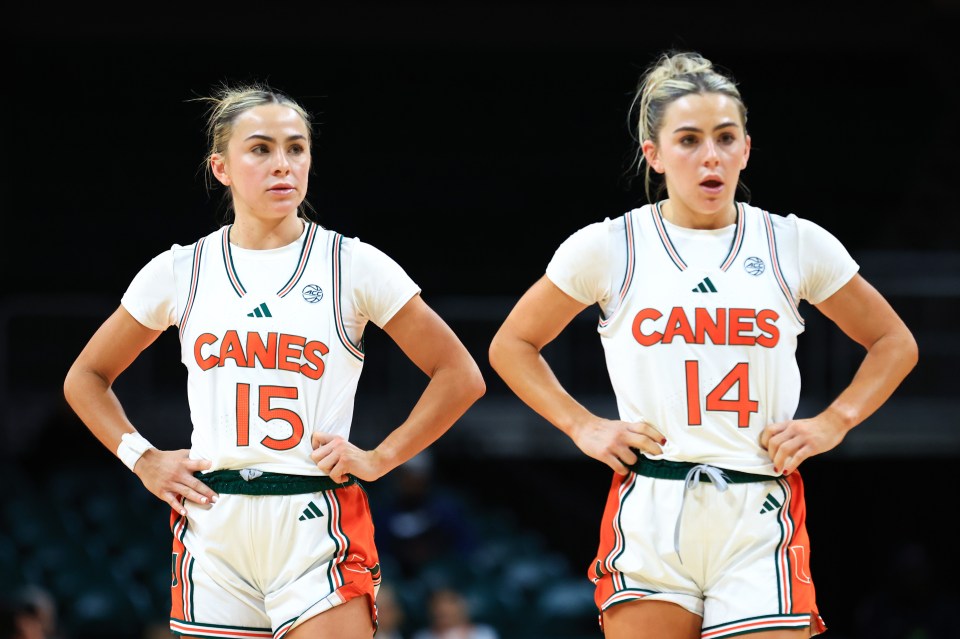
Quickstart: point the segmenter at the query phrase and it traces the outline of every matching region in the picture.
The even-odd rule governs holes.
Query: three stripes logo
[[[311,501],[308,506],[303,512],[299,518],[299,521],[311,520],[316,518],[323,517],[323,514],[319,507],[313,502]]]
[[[266,303],[262,303],[251,312],[246,315],[249,317],[259,317],[257,318],[266,317],[273,317]]]
[[[705,277],[696,287],[692,289],[692,292],[697,293],[716,293],[717,290],[712,282],[709,277]]]
[[[772,494],[768,494],[765,499],[763,506],[759,514],[764,514],[780,508],[781,506],[780,502],[777,501]]]

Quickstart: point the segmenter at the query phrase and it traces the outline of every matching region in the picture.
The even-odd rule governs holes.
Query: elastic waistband
[[[648,477],[662,479],[685,480],[691,468],[701,464],[663,460],[652,460],[640,454],[638,461],[629,467],[635,473]],[[717,468],[722,472],[728,483],[747,483],[769,481],[774,481],[778,477],[772,476],[748,473],[739,471]],[[712,481],[708,475],[704,474],[699,476],[700,482],[708,482]]]
[[[220,470],[207,473],[198,472],[193,474],[217,493],[228,494],[261,495],[286,495],[310,493],[340,488],[359,483],[357,479],[351,476],[343,483],[337,483],[328,476],[293,475],[260,471],[252,469],[234,470]]]

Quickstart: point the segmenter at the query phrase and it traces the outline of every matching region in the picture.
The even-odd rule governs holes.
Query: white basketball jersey
[[[774,474],[772,462],[759,444],[760,433],[767,424],[792,418],[799,401],[800,377],[795,357],[797,337],[805,328],[793,293],[788,288],[779,263],[773,225],[768,212],[740,203],[733,241],[725,258],[708,267],[692,267],[674,247],[657,206],[646,206],[626,213],[627,270],[615,312],[600,321],[599,330],[622,421],[646,420],[667,437],[662,459],[700,463],[758,474]]]
[[[249,468],[280,473],[322,475],[310,457],[312,432],[320,431],[349,437],[356,389],[364,360],[362,344],[352,342],[343,318],[356,323],[351,295],[341,290],[345,277],[341,262],[344,236],[309,223],[298,261],[263,259],[247,266],[248,281],[238,274],[226,226],[191,245],[174,250],[174,273],[177,285],[178,322],[182,360],[188,371],[188,394],[193,426],[191,457],[212,460],[211,470]]]

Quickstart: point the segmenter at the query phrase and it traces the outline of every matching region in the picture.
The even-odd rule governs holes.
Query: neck
[[[737,216],[737,207],[733,201],[715,211],[699,212],[679,204],[673,200],[668,199],[660,205],[660,210],[664,219],[677,226],[695,229],[719,229],[736,223]]]
[[[294,213],[283,218],[275,219],[264,219],[245,216],[238,216],[230,231],[230,242],[241,248],[255,250],[273,249],[288,245],[296,241],[300,236],[305,226],[305,222]]]

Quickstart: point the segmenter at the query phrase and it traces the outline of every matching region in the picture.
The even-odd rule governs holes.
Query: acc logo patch
[[[318,303],[323,297],[323,291],[318,285],[312,284],[308,284],[303,288],[302,293],[303,298],[309,303]]]
[[[763,260],[757,257],[748,257],[744,262],[744,267],[747,273],[754,276],[759,276],[765,271],[765,265]]]

